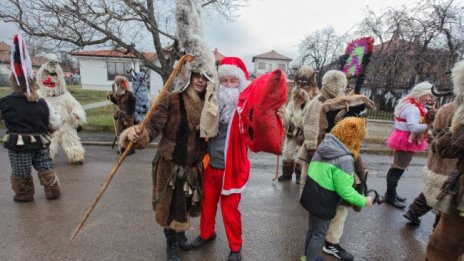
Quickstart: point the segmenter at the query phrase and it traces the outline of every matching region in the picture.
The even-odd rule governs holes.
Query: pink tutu
[[[424,151],[428,146],[427,139],[424,134],[424,137],[420,145],[419,146],[415,140],[411,143],[407,142],[409,137],[410,133],[409,131],[396,130],[396,128],[388,138],[386,142],[389,147],[395,150],[400,151],[408,151],[413,152]]]

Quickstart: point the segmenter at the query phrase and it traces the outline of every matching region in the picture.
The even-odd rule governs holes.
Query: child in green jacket
[[[336,124],[331,133],[326,135],[324,139],[318,147],[308,169],[308,178],[301,197],[300,202],[305,209],[310,212],[309,223],[309,228],[306,235],[305,246],[305,255],[307,261],[314,260],[324,260],[319,255],[320,250],[322,249],[330,221],[335,215],[337,206],[339,205],[342,199],[353,205],[360,207],[372,205],[372,197],[359,194],[353,187],[354,181],[354,160],[358,157],[362,140],[366,134],[365,119],[354,117],[347,117]]]

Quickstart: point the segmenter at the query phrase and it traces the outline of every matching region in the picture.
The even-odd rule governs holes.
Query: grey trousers
[[[305,244],[305,251],[306,261],[311,261],[315,260],[318,256],[323,247],[325,243],[325,238],[329,227],[330,219],[323,219],[310,214],[309,217],[309,227],[306,235]]]

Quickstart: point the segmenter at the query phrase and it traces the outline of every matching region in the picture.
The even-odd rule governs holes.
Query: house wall
[[[0,86],[7,86],[9,85],[8,80],[9,82],[8,78],[11,71],[9,69],[9,65],[5,63],[0,63]]]
[[[139,72],[140,65],[140,61],[135,59],[114,58],[104,57],[86,57],[78,56],[81,79],[82,89],[103,90],[107,91],[111,90],[112,80],[108,80],[107,71],[107,61],[130,63],[135,70]],[[150,70],[150,96],[153,97],[157,96],[160,91],[162,87],[162,80],[161,76],[154,71]]]
[[[255,58],[254,66],[253,70],[253,74],[257,77],[261,75],[272,71],[276,69],[277,69],[279,64],[284,63],[286,66],[284,70],[284,71],[287,75],[288,71],[289,62],[284,60],[275,60],[269,59]],[[259,63],[261,62],[265,63],[265,69],[259,69]]]

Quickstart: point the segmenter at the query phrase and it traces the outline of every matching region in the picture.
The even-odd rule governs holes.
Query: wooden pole
[[[155,111],[161,99],[168,93],[168,89],[172,84],[175,78],[182,68],[183,65],[188,61],[190,62],[194,60],[194,56],[190,54],[186,54],[180,58],[176,66],[165,84],[160,92],[160,93],[153,103],[152,103],[150,108],[141,124],[139,126],[140,130],[143,130],[145,126]],[[112,179],[128,154],[131,150],[133,146],[133,142],[130,142],[128,146],[120,157],[117,163],[107,178],[105,182],[98,193],[95,199],[85,214],[80,223],[75,229],[71,237],[71,241],[75,238],[80,230],[81,229],[98,202],[109,185]]]
[[[276,169],[274,178],[271,180],[273,181],[277,180],[279,172],[279,161],[280,155],[277,155],[276,160]]]

